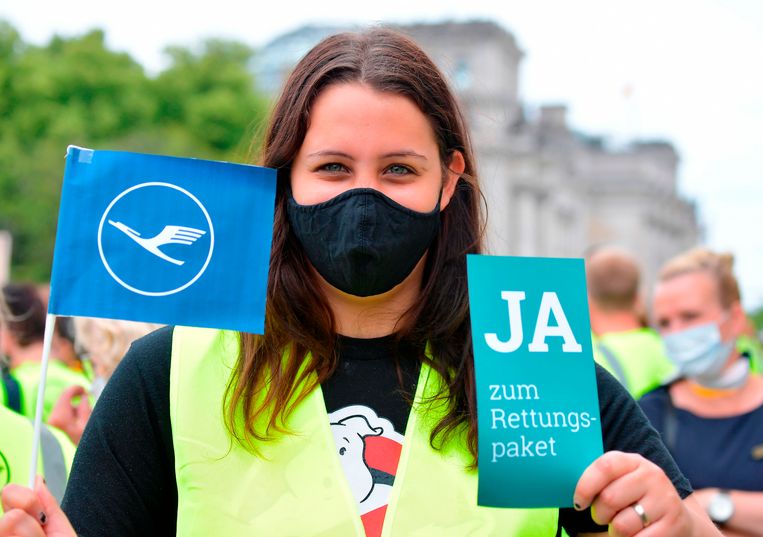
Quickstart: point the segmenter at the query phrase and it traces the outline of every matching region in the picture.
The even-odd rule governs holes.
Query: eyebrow
[[[323,150],[308,154],[307,158],[339,157],[345,158],[349,160],[354,160],[352,156],[344,152],[336,150]],[[411,157],[427,161],[427,157],[413,150],[401,150],[388,153],[382,155],[381,158]]]

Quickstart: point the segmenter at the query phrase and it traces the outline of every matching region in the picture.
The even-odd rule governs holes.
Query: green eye
[[[322,166],[322,170],[332,173],[339,173],[345,171],[346,171],[346,169],[342,164],[336,163],[330,163]]]
[[[407,174],[412,173],[411,169],[403,165],[396,164],[389,167],[387,171],[392,174],[397,175],[403,175]]]

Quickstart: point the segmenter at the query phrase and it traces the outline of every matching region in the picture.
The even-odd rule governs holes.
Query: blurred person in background
[[[41,364],[46,316],[46,307],[36,288],[33,284],[10,283],[2,287],[0,302],[0,323],[2,327],[0,334],[0,352],[7,356],[10,373],[17,379],[21,389],[20,406],[21,414],[34,419],[41,373]],[[48,367],[42,420],[47,421],[51,411],[64,390],[72,386],[79,386],[88,391],[90,383],[84,374],[74,371],[52,354]]]
[[[75,341],[74,317],[56,316],[55,327],[52,344],[52,355],[65,364],[72,370],[82,373],[91,381],[93,380],[92,369],[87,361],[83,360]]]
[[[9,369],[5,363],[0,363],[0,406],[6,407],[18,413],[21,413],[21,389],[20,384],[16,378],[10,374]]]
[[[678,379],[644,396],[640,402],[644,411],[660,433],[682,471],[689,478],[697,497],[716,524],[729,536],[763,536],[763,377],[751,371],[749,356],[738,350],[738,339],[745,329],[746,315],[742,308],[739,286],[733,272],[733,256],[699,248],[684,253],[668,261],[663,267],[654,293],[653,312],[656,324],[663,337],[667,354],[678,368]]]
[[[7,408],[0,406],[0,489],[9,483],[27,485],[30,470],[34,428],[31,420]],[[43,425],[41,431],[37,473],[45,479],[48,488],[59,501],[63,498],[69,471],[74,457],[75,446],[61,430]],[[0,505],[0,515],[4,511]]]
[[[93,372],[93,382],[91,393],[97,398],[119,363],[128,350],[133,341],[161,327],[161,325],[151,323],[84,317],[77,317],[72,319],[76,346],[87,362],[91,364]]]
[[[659,334],[647,326],[639,293],[640,283],[640,269],[634,256],[625,250],[614,246],[605,246],[593,250],[586,256],[586,269],[589,309],[593,339],[594,358],[601,365],[608,369],[635,398],[661,385],[675,369],[666,356]]]
[[[92,381],[92,369],[87,361],[83,361],[78,351],[75,347],[74,318],[67,316],[56,316],[55,328],[52,343],[52,355],[65,364],[71,369],[84,374],[88,379]],[[37,284],[37,290],[47,312],[50,293],[50,284]]]
[[[10,372],[10,358],[5,354],[7,349],[12,349],[13,345],[3,343],[0,355],[0,369],[2,373],[2,382],[0,386],[0,456],[0,488],[10,483],[26,485],[29,476],[34,430],[33,424],[30,417],[20,415],[22,398],[21,384]],[[52,427],[43,425],[41,429],[38,463],[38,472],[46,481],[55,498],[62,499],[75,451],[75,446],[64,432]],[[10,315],[12,308],[5,307],[6,302],[3,300],[0,318],[0,333],[8,333],[10,338],[10,329],[3,320]],[[45,311],[44,305],[39,309],[32,300],[32,312],[27,319],[31,325],[39,326],[39,311]],[[11,291],[8,293],[18,298],[22,294]],[[25,332],[22,326],[16,326],[20,333]],[[21,335],[17,339],[32,340]],[[5,341],[5,336],[0,334],[0,341]],[[16,319],[19,323],[23,324],[23,319]],[[38,329],[34,328],[28,331],[33,333]],[[19,353],[11,350],[18,358]],[[44,331],[44,316],[42,323]]]
[[[15,412],[21,413],[21,389],[20,384],[16,378],[10,374],[9,360],[0,346],[0,406],[9,408]],[[0,342],[2,339],[3,323],[0,321]]]
[[[73,322],[74,344],[84,363],[89,363],[93,373],[93,380],[89,395],[94,403],[100,395],[108,380],[133,341],[157,329],[160,325],[148,323],[96,318],[74,317]],[[81,386],[71,386],[64,391],[51,412],[48,422],[66,432],[73,443],[78,444],[92,411],[88,394]]]

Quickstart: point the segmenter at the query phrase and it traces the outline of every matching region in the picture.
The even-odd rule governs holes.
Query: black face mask
[[[345,293],[362,297],[377,295],[388,291],[403,281],[410,273],[429,247],[438,233],[440,218],[440,205],[439,198],[434,210],[427,213],[416,212],[403,206],[376,190],[367,187],[347,191],[325,202],[313,205],[300,205],[289,195],[287,211],[291,226],[313,266],[328,283]]]

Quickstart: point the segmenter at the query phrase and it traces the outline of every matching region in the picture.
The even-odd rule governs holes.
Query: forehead
[[[405,108],[411,107],[420,114],[424,115],[414,101],[408,96],[391,91],[385,91],[378,89],[367,83],[359,81],[332,82],[320,89],[312,104],[312,108],[318,106],[325,107],[333,105],[346,109],[354,102],[363,102],[372,101],[379,106],[393,108],[401,106]]]
[[[340,140],[349,136],[351,140],[371,138],[376,141],[383,137],[394,140],[400,137],[419,139],[426,142],[435,141],[435,134],[429,119],[410,98],[395,93],[379,91],[366,84],[355,82],[331,84],[321,91],[311,106],[308,128],[305,142],[309,143],[324,142],[327,138]]]
[[[711,307],[720,307],[720,298],[718,285],[713,276],[705,271],[695,271],[675,276],[658,283],[655,289],[654,298],[655,311],[658,315],[661,311],[677,309],[703,309]]]

